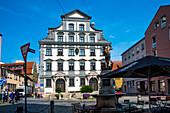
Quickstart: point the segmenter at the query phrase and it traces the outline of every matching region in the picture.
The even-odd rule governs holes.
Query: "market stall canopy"
[[[170,58],[157,57],[151,56],[147,56],[145,57],[144,57],[131,63],[120,68],[111,72],[105,74],[100,76],[102,78],[121,78],[119,77],[126,78],[146,78],[151,77],[149,78],[160,76],[170,76]]]

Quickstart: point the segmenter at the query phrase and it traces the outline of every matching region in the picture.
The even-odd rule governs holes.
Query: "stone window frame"
[[[69,61],[69,71],[74,71],[74,61]]]
[[[80,71],[85,71],[85,68],[85,62],[84,61],[80,61]],[[81,67],[82,67],[81,64],[83,64],[84,64],[83,66],[84,66],[83,70]]]
[[[67,56],[74,56],[74,49],[69,49],[69,55]]]
[[[84,26],[85,28],[84,24],[79,24],[79,31],[84,31]]]
[[[90,49],[90,56],[95,56],[95,49]]]
[[[69,23],[69,30],[73,31],[74,29],[74,24],[73,23]]]
[[[80,77],[80,86],[82,86],[85,85],[85,77]],[[81,80],[84,79],[84,80]],[[82,81],[84,81],[82,82]],[[83,82],[84,82],[84,83]]]
[[[90,69],[92,71],[96,70],[96,62],[95,61],[92,61],[90,62]],[[92,66],[94,66],[92,67]],[[93,64],[94,64],[94,65]]]
[[[52,87],[51,84],[51,79],[47,78],[46,81],[46,88],[51,88]]]
[[[80,49],[80,53],[79,56],[85,56],[85,49]],[[83,54],[82,55],[82,53],[83,53]]]
[[[70,79],[69,77],[69,87],[74,87],[75,85],[75,78],[71,77]]]
[[[52,56],[52,49],[51,48],[47,48],[46,51],[46,56]]]
[[[63,49],[58,48],[60,49],[57,50],[57,54],[59,55],[56,56],[63,56]],[[61,51],[60,52],[60,50],[61,50]]]

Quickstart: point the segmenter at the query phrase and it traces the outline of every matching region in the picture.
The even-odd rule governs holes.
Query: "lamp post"
[[[0,70],[1,68],[1,39],[3,35],[1,33],[0,35]],[[0,87],[2,94],[1,92],[2,96],[2,104],[3,102],[3,82],[2,85],[2,90]],[[1,78],[2,80],[2,76],[1,74]]]

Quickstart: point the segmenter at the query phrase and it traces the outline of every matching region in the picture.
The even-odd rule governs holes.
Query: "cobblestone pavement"
[[[94,99],[92,100],[54,100],[54,109],[55,113],[72,113],[72,108],[71,104],[74,103],[80,102],[82,104],[90,105],[94,105],[96,104],[96,100]],[[37,99],[29,98],[28,97],[27,104],[28,102],[27,109],[28,109],[28,113],[48,113],[49,111],[50,100],[46,98]],[[24,104],[24,97],[19,103],[15,103],[13,106],[11,103],[7,103],[3,105],[0,105],[0,113],[15,113],[17,109],[17,106],[23,106],[23,109],[25,109]],[[119,101],[120,103],[124,102],[124,100],[128,99],[132,102],[136,102],[137,100],[137,96],[124,96],[120,98],[119,97]],[[142,96],[142,100],[148,101],[148,96]]]
[[[28,98],[27,103],[28,104],[27,107],[28,113],[48,113],[49,111],[49,107],[50,103],[49,99],[45,99],[45,98],[38,99]],[[55,113],[72,113],[72,108],[71,104],[76,102],[80,102],[82,104],[91,105],[95,105],[95,100],[91,100],[83,101],[85,100],[80,101],[76,100],[72,100],[64,101],[66,100],[57,101],[59,100],[54,100],[54,109]],[[25,103],[24,99],[18,103],[15,103],[13,106],[11,103],[7,103],[4,105],[0,105],[0,113],[15,113],[17,109],[17,106],[23,106],[23,110],[25,108],[24,101]]]

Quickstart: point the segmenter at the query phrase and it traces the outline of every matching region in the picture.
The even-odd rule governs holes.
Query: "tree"
[[[61,87],[57,86],[59,87],[56,87],[56,92],[60,93],[62,91]]]
[[[94,90],[91,86],[87,85],[85,85],[81,87],[80,92],[83,93],[92,93]]]
[[[35,84],[37,84],[38,80],[38,76],[36,63],[35,63],[33,71],[33,88],[35,92]]]

